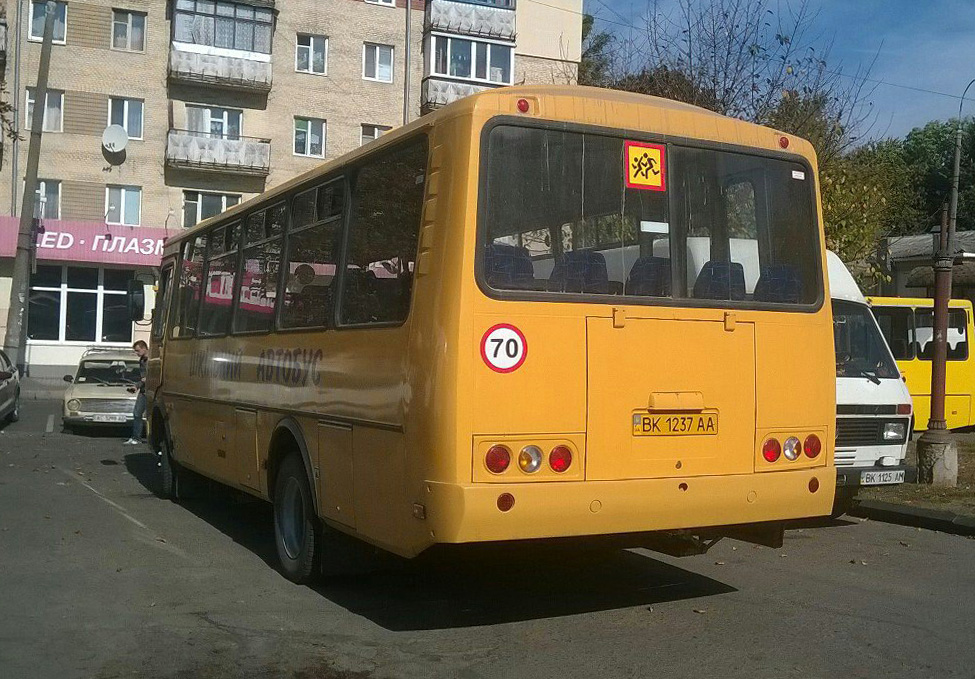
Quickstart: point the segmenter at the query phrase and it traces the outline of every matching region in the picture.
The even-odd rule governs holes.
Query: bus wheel
[[[315,514],[313,498],[304,465],[299,455],[291,454],[283,461],[276,477],[273,502],[275,542],[283,575],[297,584],[304,584],[310,581],[317,565],[321,549],[322,535]]]
[[[161,473],[161,484],[160,495],[164,498],[176,501],[179,497],[179,493],[180,475],[172,458],[171,453],[171,449],[169,441],[164,437],[160,443],[160,447],[157,454],[159,459],[158,463]]]

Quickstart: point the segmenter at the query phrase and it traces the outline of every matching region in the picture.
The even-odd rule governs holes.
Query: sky
[[[876,60],[869,73],[869,78],[891,84],[867,83],[873,89],[869,97],[876,114],[868,136],[875,137],[899,137],[931,120],[952,118],[957,115],[961,94],[970,80],[975,79],[975,0],[806,0],[816,13],[813,35],[822,35],[822,44],[833,43],[829,60],[829,69],[852,73]],[[630,24],[638,35],[648,10],[648,0],[584,0],[584,10],[596,17],[598,26],[625,39],[632,31],[618,24]],[[965,100],[964,115],[975,115],[975,88],[974,84]],[[656,0],[663,8],[677,4],[676,0]],[[787,0],[766,0],[772,10]],[[908,87],[943,93],[948,96],[913,90]],[[799,0],[790,0],[794,6]]]

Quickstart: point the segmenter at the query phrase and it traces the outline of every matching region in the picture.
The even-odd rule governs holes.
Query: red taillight
[[[911,404],[904,403],[899,405],[898,403],[896,413],[899,415],[910,415],[912,411],[912,407]]]
[[[497,506],[500,511],[505,512],[510,511],[513,507],[515,503],[515,499],[513,495],[509,493],[502,493],[497,500]]]
[[[776,461],[781,456],[781,445],[779,441],[773,438],[770,438],[764,443],[762,451],[764,459],[771,463]]]
[[[819,490],[820,484],[817,478],[813,477],[808,484],[809,492],[815,493]]]
[[[530,108],[530,104],[528,100],[522,98],[517,101],[517,108],[519,112],[523,113],[527,113]]]
[[[780,147],[784,149],[788,148],[789,144],[789,140],[787,137],[784,136],[780,137],[779,142]]]
[[[814,434],[811,435],[807,436],[803,445],[803,449],[806,456],[810,458],[815,458],[821,453],[821,440]]]
[[[485,464],[489,471],[496,474],[503,473],[509,466],[511,459],[511,452],[506,446],[500,445],[493,445],[487,452],[485,459]]]
[[[558,473],[565,472],[571,464],[572,460],[572,452],[567,446],[559,445],[552,449],[550,453],[549,460],[550,466],[552,470]]]

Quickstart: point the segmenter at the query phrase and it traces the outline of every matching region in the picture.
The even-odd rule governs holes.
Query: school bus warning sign
[[[665,147],[661,145],[631,141],[626,141],[624,148],[624,161],[626,165],[624,171],[627,187],[636,189],[660,191],[666,191],[665,168]]]

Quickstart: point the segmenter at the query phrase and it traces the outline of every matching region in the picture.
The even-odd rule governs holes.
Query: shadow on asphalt
[[[573,541],[565,543],[509,543],[435,547],[410,562],[385,553],[364,555],[372,549],[353,546],[341,565],[354,564],[354,571],[331,576],[308,589],[390,631],[411,631],[471,627],[549,618],[708,597],[737,591],[727,584],[650,557],[641,552],[610,548],[587,542]],[[198,498],[181,501],[181,506],[252,552],[274,569],[277,563],[270,504],[245,498],[217,484],[202,484]],[[125,455],[125,468],[148,489],[158,492],[158,476],[154,456],[145,452]]]

